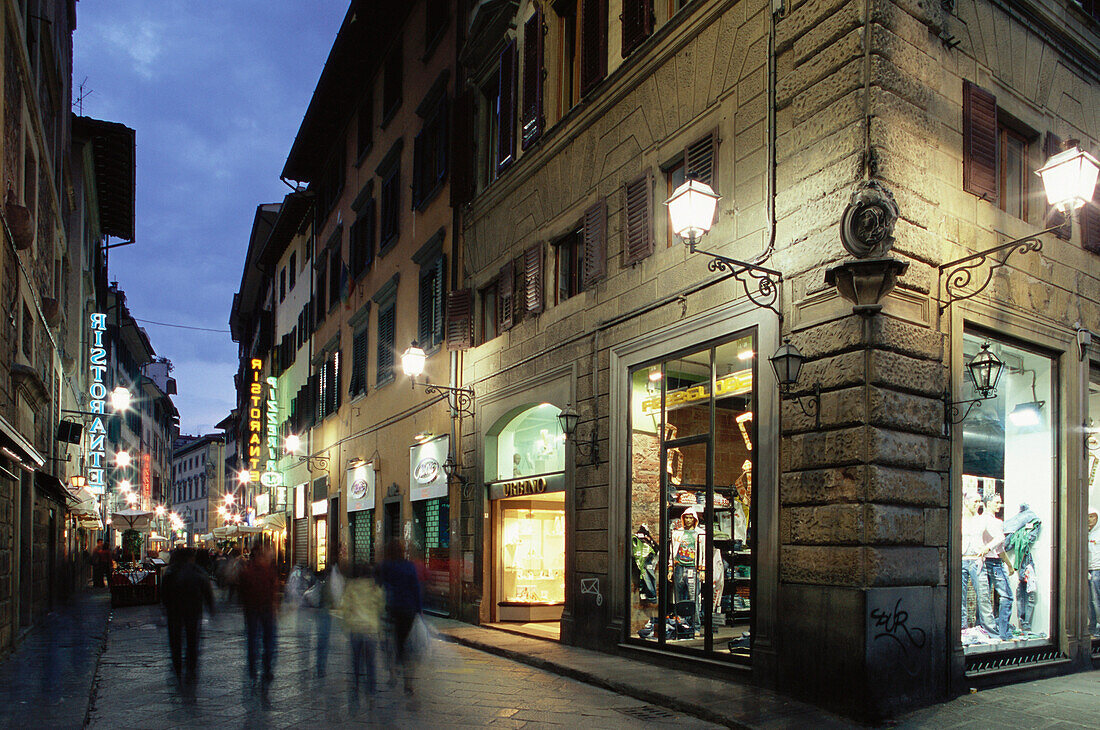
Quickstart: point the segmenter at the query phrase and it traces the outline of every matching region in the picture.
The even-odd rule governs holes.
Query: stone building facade
[[[475,389],[479,406],[462,428],[462,617],[489,623],[556,606],[562,641],[620,651],[659,650],[682,660],[721,659],[736,673],[860,716],[876,719],[978,684],[1086,668],[1098,651],[1089,635],[1085,537],[1090,496],[1088,419],[1098,417],[1100,383],[1088,330],[1098,330],[1100,222],[1093,202],[1056,230],[1035,171],[1069,139],[1097,153],[1098,21],[1075,2],[661,2],[522,2],[473,4],[461,56],[477,151],[467,160],[472,190],[462,213],[462,277],[473,310],[454,322],[463,380]],[[839,235],[842,222],[862,222],[858,191],[875,197],[898,218],[878,251],[897,284],[871,305],[854,308],[839,286],[853,259]],[[709,233],[694,254],[671,232],[662,202],[687,178],[705,180],[722,198]],[[967,366],[986,344],[1004,366],[999,391],[969,413],[951,403],[976,397]],[[797,383],[782,393],[768,360],[786,338],[807,358]],[[957,259],[1030,236],[1042,246],[1003,248],[972,271],[969,287],[956,288]],[[560,563],[523,563],[534,534],[559,551],[554,514],[563,517]],[[962,579],[976,557],[963,540],[984,510],[981,583]],[[1000,584],[1000,551],[1012,552],[1022,570]],[[581,421],[568,440],[554,422],[572,407]],[[561,567],[563,596],[544,592]],[[1038,415],[1028,426],[1014,418],[1023,405]],[[1003,626],[982,613],[987,602],[1002,612]]]

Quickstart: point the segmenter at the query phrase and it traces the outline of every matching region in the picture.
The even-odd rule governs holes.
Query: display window
[[[1088,625],[1093,645],[1093,656],[1100,645],[1100,367],[1093,367],[1090,372],[1088,395],[1088,417],[1086,438],[1087,456],[1086,474],[1088,494],[1088,512],[1086,525],[1088,546],[1086,584],[1088,599]]]
[[[557,417],[561,410],[548,402],[523,410],[505,425],[496,436],[496,480],[505,480],[562,471],[565,467],[565,437]]]
[[[499,550],[497,563],[498,617],[500,621],[540,621],[560,619],[565,596],[565,526],[564,493],[557,492],[534,499],[519,497],[496,500],[499,530]]]
[[[1055,427],[1058,411],[1056,396],[1057,368],[1053,357],[974,331],[967,331],[963,338],[964,362],[968,362],[986,346],[1003,364],[995,395],[983,401],[962,421],[961,534],[961,642],[967,656],[1048,644],[1054,628],[1057,573],[1056,484],[1057,463]],[[960,397],[965,400],[979,397],[968,370]]]
[[[747,660],[751,656],[754,592],[754,515],[752,493],[755,433],[756,334],[750,331],[729,341],[645,364],[630,371],[631,493],[631,553],[629,559],[629,634],[630,640]]]
[[[326,569],[328,562],[328,557],[327,553],[328,541],[327,519],[316,519],[315,526],[316,566],[316,571],[321,572]]]

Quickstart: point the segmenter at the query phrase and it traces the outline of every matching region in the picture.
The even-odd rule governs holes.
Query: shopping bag
[[[431,652],[432,644],[432,638],[431,631],[421,615],[417,615],[413,623],[407,642],[407,650],[409,654],[414,660],[419,662],[428,658]]]

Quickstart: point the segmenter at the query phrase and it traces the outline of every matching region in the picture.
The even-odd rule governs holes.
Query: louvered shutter
[[[379,327],[377,354],[377,382],[385,382],[392,378],[395,358],[395,306],[391,304],[379,312],[378,329]]]
[[[516,73],[516,46],[513,39],[503,50],[500,55],[499,67],[498,128],[498,139],[497,162],[498,170],[502,170],[513,161],[515,150],[515,95]]]
[[[623,0],[622,11],[622,55],[625,59],[652,33],[653,25],[653,17],[652,0]]]
[[[715,188],[717,135],[712,133],[687,147],[685,154],[685,173],[686,179],[695,179]]]
[[[359,223],[361,227],[359,244],[362,248],[361,254],[363,271],[369,270],[373,263],[375,250],[376,228],[376,199],[372,197],[366,201],[359,217]]]
[[[624,187],[624,237],[623,266],[633,264],[649,256],[653,252],[652,217],[652,191],[653,187],[651,173],[647,171],[644,176]]]
[[[1080,208],[1078,214],[1080,223],[1082,247],[1095,254],[1100,254],[1100,209],[1095,202],[1090,202]]]
[[[1047,206],[1047,215],[1051,225],[1057,224],[1057,219],[1053,216],[1061,216],[1064,222],[1061,226],[1054,231],[1055,236],[1063,240],[1070,240],[1072,232],[1070,217],[1060,212],[1054,212],[1053,206]],[[1062,142],[1059,136],[1051,132],[1047,132],[1044,141],[1044,162],[1052,156],[1062,151]]]
[[[420,129],[422,130],[414,136],[413,174],[412,185],[412,202],[414,209],[422,202],[424,190],[425,156],[424,143],[425,129]]]
[[[340,385],[343,373],[344,362],[341,350],[336,350],[332,356],[332,383],[331,387],[333,404],[332,412],[338,411],[342,403],[342,391]]]
[[[436,147],[435,154],[434,180],[435,184],[441,183],[446,176],[448,168],[448,161],[450,122],[450,114],[448,98],[445,94],[439,103],[439,108],[436,113],[436,123],[438,127],[435,142]]]
[[[997,108],[995,96],[966,80],[963,89],[963,189],[992,202],[997,202],[997,161],[998,157],[997,120]]]
[[[463,289],[449,292],[447,297],[446,314],[446,336],[447,348],[453,350],[467,350],[472,346],[473,334],[473,295],[471,289]]]
[[[498,278],[498,319],[500,331],[505,331],[511,329],[514,323],[514,267],[513,262],[509,261],[501,268]]]
[[[353,361],[349,381],[349,395],[354,396],[366,392],[367,357],[368,351],[368,330],[364,328],[355,334],[353,340],[352,355]]]
[[[475,176],[472,150],[469,142],[472,138],[473,92],[469,90],[464,90],[456,96],[453,108],[453,134],[450,139],[452,172],[450,189],[452,206],[457,207],[469,201],[473,194]]]
[[[541,8],[536,8],[534,13],[524,24],[523,83],[522,146],[524,150],[540,136],[543,128],[542,106],[543,60],[544,53],[543,44],[544,34]]]
[[[606,274],[606,231],[607,225],[606,200],[601,198],[598,202],[585,211],[583,218],[583,286],[586,290]]]
[[[539,313],[543,311],[544,303],[543,258],[541,242],[525,249],[523,259],[525,291],[525,303],[526,311],[530,313]]]
[[[581,96],[587,95],[606,75],[607,61],[606,57],[607,23],[607,0],[581,0]]]

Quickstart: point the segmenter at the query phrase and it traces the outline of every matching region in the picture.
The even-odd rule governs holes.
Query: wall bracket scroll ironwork
[[[954,302],[970,299],[984,291],[991,281],[995,272],[1006,265],[1011,256],[1017,253],[1040,252],[1042,247],[1041,235],[1055,231],[1062,227],[1062,223],[1035,233],[941,265],[939,269],[944,298],[940,299],[939,313],[943,313]],[[982,267],[988,263],[989,267],[979,274]],[[999,258],[995,255],[1005,251],[1004,256]]]
[[[746,295],[754,305],[771,310],[782,321],[783,317],[779,309],[779,296],[783,277],[781,272],[751,263],[731,258],[698,248],[692,238],[688,244],[690,253],[699,253],[710,257],[707,267],[710,272],[727,272],[740,283]]]

